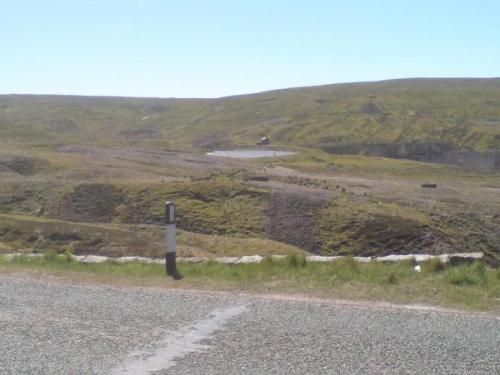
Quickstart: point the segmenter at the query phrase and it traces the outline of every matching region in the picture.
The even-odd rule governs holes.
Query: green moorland
[[[0,171],[0,252],[57,250],[115,256],[130,255],[156,256],[162,252],[164,201],[172,199],[176,200],[182,252],[186,255],[204,256],[284,253],[307,251],[319,254],[375,255],[419,253],[484,252],[489,265],[498,265],[500,250],[500,177],[499,173],[467,170],[451,166],[403,160],[358,156],[332,155],[317,149],[296,148],[298,155],[279,159],[239,160],[207,157],[201,153],[160,153],[161,159],[133,149],[94,148],[95,153],[61,152],[30,146],[12,148],[7,144],[0,152],[0,161],[18,168]],[[427,182],[438,183],[438,189],[422,189],[421,184]],[[264,176],[269,181],[254,181],[251,176]]]
[[[397,145],[436,153],[452,149],[480,152],[500,150],[500,79],[423,79],[335,85],[284,90],[217,99],[159,99],[0,95],[0,253],[58,251],[85,254],[157,256],[162,253],[164,202],[173,198],[177,202],[180,254],[187,256],[298,254],[303,253],[377,256],[386,254],[484,252],[488,266],[500,265],[500,174],[495,154],[490,154],[486,168],[470,168],[404,159],[358,155],[350,146]],[[271,137],[274,147],[295,150],[297,155],[249,160],[209,157],[204,152],[220,147],[253,145],[263,134]],[[332,151],[331,146],[346,146],[344,154]],[[421,188],[426,182],[438,185],[432,189]]]
[[[156,264],[107,262],[98,264],[84,264],[73,261],[70,256],[58,256],[53,252],[47,252],[43,258],[34,259],[21,256],[8,260],[0,255],[0,269],[4,272],[23,272],[28,269],[32,278],[49,274],[66,280],[107,283],[129,286],[146,286],[246,291],[269,294],[283,293],[323,298],[336,298],[392,302],[410,304],[424,304],[472,310],[482,310],[500,313],[500,270],[492,270],[479,263],[467,264],[456,266],[445,266],[438,262],[431,261],[423,264],[421,273],[415,273],[412,262],[359,264],[349,257],[330,263],[310,263],[301,255],[290,255],[280,260],[266,258],[261,264],[226,265],[213,262],[198,264],[179,263],[178,267],[182,278],[176,281],[164,278],[164,266]]]
[[[0,139],[12,142],[50,145],[74,143],[110,146],[138,145],[142,147],[162,149],[193,149],[252,144],[261,136],[268,135],[277,144],[314,147],[341,144],[361,144],[434,143],[450,145],[459,149],[500,150],[500,78],[488,79],[410,79],[363,83],[343,84],[280,90],[248,95],[211,99],[102,98],[96,97],[0,95]]]

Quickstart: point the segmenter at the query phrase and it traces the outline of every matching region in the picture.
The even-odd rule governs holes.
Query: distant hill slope
[[[179,148],[211,148],[253,143],[265,134],[275,143],[321,147],[333,150],[337,148],[344,152],[372,152],[365,145],[391,145],[424,144],[439,149],[500,150],[500,78],[487,79],[409,79],[364,83],[341,84],[280,90],[248,95],[211,99],[165,99],[59,96],[0,95],[0,140],[44,144],[65,143],[82,143]]]

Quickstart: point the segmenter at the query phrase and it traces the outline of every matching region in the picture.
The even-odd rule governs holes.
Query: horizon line
[[[29,93],[0,93],[0,96],[34,96],[65,97],[96,98],[119,99],[146,99],[169,100],[214,100],[231,98],[256,95],[268,93],[293,90],[308,89],[339,85],[352,85],[390,82],[401,81],[424,80],[495,80],[500,79],[500,76],[455,76],[453,77],[416,77],[392,78],[376,80],[356,81],[348,81],[313,85],[297,86],[292,86],[284,88],[280,88],[244,93],[210,97],[178,97],[172,96],[168,97],[156,96],[115,95],[111,94],[100,95],[96,94],[63,94],[39,93],[35,94]]]

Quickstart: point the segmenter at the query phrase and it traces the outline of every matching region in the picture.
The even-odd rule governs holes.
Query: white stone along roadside
[[[472,253],[459,253],[435,255],[421,254],[395,255],[390,255],[378,257],[353,257],[354,260],[361,263],[378,262],[394,262],[409,261],[413,260],[417,263],[438,259],[441,263],[470,262],[484,258],[484,253],[480,252]],[[119,263],[136,262],[162,264],[166,261],[161,258],[153,258],[134,256],[128,256],[115,258],[111,257],[95,255],[70,255],[73,260],[83,263],[102,263],[108,261],[114,261]],[[224,264],[237,264],[260,263],[266,258],[259,255],[254,255],[250,256],[209,258],[193,257],[178,257],[176,261],[187,263],[198,263],[212,261]],[[305,257],[308,262],[331,262],[346,258],[345,256],[330,256],[310,255]],[[25,253],[13,253],[1,255],[8,260],[21,256],[31,258],[40,258],[44,256],[43,254]],[[271,259],[283,259],[287,255],[272,255]]]

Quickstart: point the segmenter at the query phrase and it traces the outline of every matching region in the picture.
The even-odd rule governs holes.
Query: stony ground
[[[500,318],[496,316],[397,306],[339,304],[334,302],[259,298],[245,295],[170,291],[158,289],[119,288],[95,285],[82,285],[35,279],[5,274],[0,276],[0,373],[5,374],[191,374],[247,373],[251,374],[332,373],[338,374],[369,373],[444,373],[491,374],[500,372]]]

